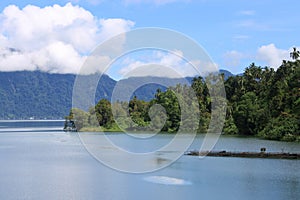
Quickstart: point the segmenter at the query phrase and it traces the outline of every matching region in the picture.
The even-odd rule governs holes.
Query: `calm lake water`
[[[190,156],[183,156],[171,165],[163,169],[150,173],[134,174],[119,172],[103,165],[88,153],[76,133],[66,133],[62,131],[63,121],[16,121],[12,122],[0,121],[0,199],[69,199],[134,200],[152,200],[165,199],[178,200],[223,199],[251,199],[273,200],[280,199],[285,200],[300,199],[300,160],[292,160],[234,158],[206,157],[202,159]],[[214,150],[241,151],[259,151],[260,147],[266,147],[268,151],[300,152],[300,144],[260,140],[252,138],[221,137]],[[126,148],[142,148],[136,141],[123,134],[109,133],[110,137]],[[153,145],[162,144],[174,137],[169,135],[161,135],[155,138]],[[203,136],[198,136],[189,149],[192,150],[200,148]],[[87,137],[94,137],[95,133],[86,133]]]

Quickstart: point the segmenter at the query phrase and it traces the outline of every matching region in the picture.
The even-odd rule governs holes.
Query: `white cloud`
[[[36,6],[28,5],[21,9],[14,5],[7,6],[1,14],[0,22],[1,26],[0,31],[0,44],[2,47],[0,54],[2,57],[0,63],[0,71],[29,70],[35,70],[37,69],[49,72],[66,73],[76,73],[83,63],[86,54],[90,53],[99,43],[112,36],[129,30],[135,25],[132,21],[121,19],[98,19],[88,11],[81,7],[69,3],[64,6],[55,5],[42,8]],[[8,51],[9,48],[21,50],[17,52]]]
[[[32,56],[30,54],[12,50],[13,49],[3,48],[1,49],[0,50],[0,67],[1,71],[13,71],[24,70],[23,66],[26,66],[26,69],[31,70],[35,70],[36,68],[31,62],[30,56]],[[22,63],[22,65],[19,64]]]
[[[200,75],[204,76],[210,72],[216,71],[219,68],[216,64],[208,61],[204,61],[196,60],[188,61],[184,60],[183,52],[178,50],[173,51],[168,53],[160,51],[154,51],[150,57],[149,54],[145,60],[145,57],[141,58],[126,58],[120,63],[123,67],[119,70],[119,74],[120,74],[125,78],[132,76],[149,76],[166,77],[173,78],[186,77],[190,76],[191,77]]]
[[[276,47],[275,44],[269,44],[267,45],[263,45],[257,49],[257,51],[253,53],[249,54],[242,52],[236,51],[234,50],[226,52],[223,57],[224,59],[224,64],[228,67],[230,68],[231,72],[235,73],[239,73],[233,68],[240,68],[242,63],[243,65],[243,60],[247,60],[249,63],[254,61],[255,60],[261,64],[259,65],[265,65],[272,68],[276,69],[281,65],[283,60],[291,60],[290,56],[290,52],[292,52],[292,46],[288,49],[281,49]]]
[[[131,20],[117,19],[101,19],[99,23],[100,23],[101,27],[101,35],[102,39],[107,39],[113,36],[123,32],[128,31],[134,26],[134,22],[130,21]]]
[[[31,61],[38,66],[40,70],[55,73],[78,73],[79,69],[84,61],[85,57],[80,55],[73,47],[72,45],[63,43],[64,42],[56,42],[50,44],[44,48],[43,48],[37,52],[32,53]]]
[[[289,50],[281,49],[277,48],[274,44],[268,44],[270,45],[265,45],[260,47],[257,51],[257,59],[264,62],[269,66],[275,69],[276,69],[282,64],[282,60],[289,60],[290,58],[290,53],[292,49],[293,48],[287,49]]]
[[[243,53],[233,50],[231,51],[229,51],[225,53],[223,57],[224,57],[224,62],[226,66],[232,67],[236,67],[240,66],[241,62],[242,59],[246,57]]]
[[[80,74],[91,74],[97,72],[104,72],[106,67],[110,64],[111,60],[111,57],[104,55],[90,55],[85,61],[85,66],[87,66],[83,69],[81,69]]]
[[[183,59],[183,52],[179,50],[174,50],[172,53],[162,54],[159,52],[157,52],[157,57],[160,58],[160,64],[163,65],[173,66],[175,66],[173,67],[178,66],[183,62],[182,57]]]

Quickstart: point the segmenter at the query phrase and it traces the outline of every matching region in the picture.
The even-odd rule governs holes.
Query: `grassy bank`
[[[81,132],[124,132],[124,131],[120,129],[117,125],[114,126],[109,128],[101,126],[92,126],[84,127],[79,130]],[[222,134],[222,137],[229,137],[246,138],[256,138],[266,140],[273,140],[271,139],[265,138],[255,135],[257,136],[253,135],[252,136],[233,134]],[[298,136],[298,137],[290,139],[274,140],[276,141],[293,142],[300,142],[300,136]],[[169,134],[175,134],[177,133],[162,132],[160,133]],[[199,134],[206,134],[204,133],[196,133]],[[141,133],[146,133],[144,132],[143,132]]]
[[[101,126],[87,126],[89,127],[84,127],[79,130],[81,132],[123,132],[123,130],[122,130],[117,126],[115,126],[108,128]]]

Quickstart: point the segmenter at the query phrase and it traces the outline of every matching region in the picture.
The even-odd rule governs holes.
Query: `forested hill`
[[[72,106],[72,95],[73,87],[76,76],[72,74],[53,74],[36,71],[31,72],[29,71],[22,71],[18,72],[0,72],[0,119],[27,119],[31,117],[39,119],[55,119],[64,118],[64,116],[68,114]],[[117,82],[107,76],[103,76],[100,81],[97,90],[97,97],[100,98],[111,97],[111,92]]]
[[[53,74],[37,71],[20,71],[16,72],[0,72],[0,119],[26,119],[33,117],[36,119],[60,119],[69,114],[69,112],[72,106],[72,97],[73,87],[76,75],[72,74]],[[192,78],[180,79],[175,79],[148,77],[135,77],[127,79],[121,80],[119,84],[124,84],[128,85],[128,90],[133,85],[139,82],[151,81],[155,83],[164,83],[165,87],[160,86],[157,84],[150,84],[142,87],[137,90],[133,94],[146,101],[152,99],[157,89],[161,89],[163,91],[169,86],[173,86],[179,83],[190,82],[191,84]],[[117,82],[105,74],[100,80],[97,88],[95,101],[105,98],[106,99],[110,99],[114,88]],[[226,74],[228,77],[232,75],[229,71],[223,70],[222,73]],[[88,76],[86,80],[90,80]]]
[[[226,117],[222,133],[230,134],[258,136],[268,139],[290,141],[300,141],[300,59],[293,62],[289,61],[283,61],[282,65],[276,70],[272,68],[256,66],[254,63],[245,69],[243,74],[229,77],[224,83],[226,92],[227,104],[227,110]],[[79,128],[99,124],[105,128],[110,129],[116,127],[112,112],[112,106],[122,117],[127,111],[127,105],[129,105],[129,113],[132,119],[136,123],[128,123],[125,118],[119,118],[118,122],[128,130],[151,130],[149,114],[151,106],[158,104],[163,106],[166,111],[166,120],[163,124],[162,132],[177,132],[181,125],[182,120],[180,106],[188,106],[195,110],[199,109],[200,113],[198,129],[198,133],[206,133],[210,124],[211,118],[211,99],[207,85],[203,77],[197,77],[192,80],[191,88],[182,85],[178,85],[169,88],[165,91],[157,90],[153,99],[147,102],[136,97],[128,102],[110,102],[105,99],[100,100],[94,109],[86,113],[77,109],[73,109],[69,117],[75,119]],[[198,107],[192,103],[179,105],[178,98],[183,97],[183,94],[188,94],[190,89],[193,90],[198,98]],[[152,120],[157,124],[162,124],[160,115]],[[96,112],[97,120],[93,117]],[[177,92],[176,96],[174,91]]]

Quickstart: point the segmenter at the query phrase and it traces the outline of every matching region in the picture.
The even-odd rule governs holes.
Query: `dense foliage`
[[[227,109],[226,118],[223,130],[224,134],[254,135],[269,139],[291,141],[299,140],[300,130],[300,61],[293,62],[284,60],[282,64],[276,71],[272,68],[256,66],[254,63],[245,69],[243,74],[236,76],[231,76],[224,82],[225,86],[227,101]],[[197,131],[202,133],[207,131],[210,122],[211,114],[211,99],[208,88],[206,83],[208,78],[197,77],[193,79],[191,87],[184,85],[179,85],[169,88],[165,91],[157,90],[154,98],[150,101],[139,100],[136,96],[128,102],[117,102],[112,104],[106,100],[99,101],[95,108],[90,110],[89,116],[96,115],[98,123],[102,126],[110,127],[116,125],[113,116],[118,116],[118,125],[122,124],[122,129],[129,129],[133,130],[148,126],[152,122],[159,127],[163,121],[163,125],[160,131],[171,132],[176,132],[182,123],[181,119],[182,115],[180,105],[178,101],[179,96],[174,94],[183,93],[188,93],[192,88],[196,95],[199,103],[200,114]],[[164,107],[166,116],[158,114],[159,118],[151,117],[151,107],[158,104]],[[115,113],[113,114],[111,107],[115,109]],[[190,107],[197,106],[191,104]]]
[[[76,75],[72,74],[53,74],[37,71],[19,71],[17,72],[0,72],[0,119],[27,119],[31,118],[40,119],[60,119],[68,113],[72,106],[72,95],[73,87]],[[96,93],[96,98],[101,99],[101,98],[110,97],[116,81],[115,81],[107,76],[103,76],[99,82],[99,86]]]
[[[237,131],[238,134],[247,135],[258,135],[264,138],[271,139],[292,141],[298,139],[299,141],[300,127],[300,61],[290,62],[283,61],[282,65],[276,71],[271,68],[262,68],[252,64],[244,71],[243,75],[239,76],[231,77],[225,82],[226,92],[228,100],[228,104],[230,111],[227,117],[227,122],[233,119],[234,125],[236,125]]]

